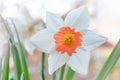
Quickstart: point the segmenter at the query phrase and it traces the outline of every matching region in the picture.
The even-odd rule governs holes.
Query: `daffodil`
[[[34,53],[35,47],[32,45],[31,44],[29,41],[29,38],[38,31],[44,28],[43,24],[45,23],[43,21],[39,19],[40,20],[34,20],[32,16],[30,14],[27,8],[25,7],[22,8],[24,9],[20,9],[20,11],[21,15],[20,13],[17,17],[13,17],[14,22],[15,22],[17,28],[22,41],[24,47],[28,54],[32,55]]]
[[[105,42],[106,40],[106,38],[96,34],[88,29],[89,25],[89,16],[87,7],[83,6],[82,7],[75,9],[68,13],[64,21],[58,14],[54,14],[49,12],[47,12],[47,28],[43,30],[40,31],[32,37],[31,38],[30,40],[32,44],[38,48],[40,50],[44,52],[49,53],[48,61],[49,69],[49,74],[51,74],[63,65],[66,64],[73,70],[77,72],[82,74],[86,74],[88,73],[88,69],[90,57],[90,51],[95,48],[99,46]]]

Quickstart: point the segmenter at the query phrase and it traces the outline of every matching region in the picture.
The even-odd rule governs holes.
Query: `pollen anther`
[[[71,45],[73,42],[73,35],[71,34],[67,34],[66,36],[65,34],[64,40],[64,44],[67,45]]]

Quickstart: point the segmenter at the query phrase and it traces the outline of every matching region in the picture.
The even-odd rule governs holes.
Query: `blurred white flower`
[[[37,19],[33,19],[33,18],[26,7],[24,3],[23,5],[19,3],[26,2],[24,1],[20,1],[22,2],[18,3],[14,0],[11,2],[9,1],[11,0],[6,0],[6,4],[5,1],[3,1],[5,8],[1,13],[2,16],[8,21],[9,25],[12,29],[13,34],[14,33],[14,29],[13,25],[12,25],[10,20],[8,19],[11,18],[14,20],[14,21],[19,33],[20,33],[20,36],[22,39],[23,44],[25,48],[28,53],[33,54],[34,48],[35,50],[34,46],[32,46],[29,42],[29,37],[35,33],[39,30],[43,28],[44,24],[42,20],[39,19],[35,20]],[[15,41],[17,41],[16,38],[17,37],[15,37]],[[15,34],[13,35],[15,36]]]
[[[34,20],[29,13],[29,10],[28,12],[27,8],[24,7],[24,8],[19,9],[21,10],[20,15],[18,14],[20,16],[14,17],[14,21],[18,30],[20,36],[22,40],[22,42],[24,46],[24,47],[28,53],[32,55],[35,49],[36,48],[32,45],[31,44],[29,41],[29,38],[38,31],[44,28],[44,22],[41,20]]]
[[[19,4],[22,8],[22,6],[26,6],[30,12],[30,13],[34,19],[41,19],[41,17],[44,21],[46,18],[46,11],[49,11],[54,13],[58,13],[62,15],[63,15],[73,8],[76,7],[77,4],[81,4],[79,3],[83,0],[18,0],[20,1],[16,0],[4,0],[5,8],[3,14],[5,17],[13,17],[18,16],[19,9],[18,11],[17,7]]]
[[[103,37],[98,35],[93,32],[89,30],[88,31],[89,21],[88,11],[87,8],[84,6],[83,6],[79,8],[71,11],[66,17],[64,21],[63,20],[59,15],[48,12],[47,15],[47,28],[43,30],[42,30],[35,35],[30,39],[31,43],[35,46],[40,50],[47,53],[50,53],[50,55],[48,59],[49,69],[49,73],[51,74],[56,70],[66,63],[75,71],[82,74],[87,74],[88,70],[88,68],[90,57],[90,50],[91,50],[99,46],[105,42],[106,40],[107,39]]]
[[[93,21],[96,26],[93,27],[96,31],[105,36],[109,38],[108,39],[112,44],[116,44],[120,38],[120,9],[119,11],[120,6],[119,3],[120,5],[120,0],[93,0],[93,4],[92,5],[95,11],[95,13]],[[110,29],[107,31],[105,30]]]

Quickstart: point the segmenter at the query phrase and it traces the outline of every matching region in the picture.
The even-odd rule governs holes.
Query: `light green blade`
[[[100,72],[96,78],[95,80],[105,80],[108,75],[113,67],[117,62],[120,56],[120,39],[116,46],[107,60],[102,68]]]
[[[20,80],[20,77],[22,72],[20,60],[18,51],[16,47],[14,46],[16,45],[12,45],[12,52],[14,63],[15,72],[16,80]]]
[[[9,78],[9,64],[10,52],[10,44],[8,44],[8,46],[4,60],[4,63],[2,75],[2,80],[8,80]]]
[[[73,80],[73,78],[75,73],[69,66],[66,74],[65,79],[66,80]]]

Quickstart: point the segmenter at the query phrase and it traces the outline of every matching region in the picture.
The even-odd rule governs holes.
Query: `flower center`
[[[22,33],[23,33],[25,37],[28,36],[26,37],[31,36],[35,33],[35,28],[33,27],[29,27],[25,29]]]
[[[75,54],[76,49],[80,46],[82,45],[82,34],[79,32],[75,32],[75,30],[70,28],[69,26],[66,26],[59,29],[59,30],[54,36],[55,43],[55,47],[56,51],[60,52],[62,54],[67,53],[70,57],[74,52]]]
[[[64,44],[67,45],[71,45],[73,43],[73,39],[74,39],[72,34],[68,34],[64,36]]]
[[[35,31],[34,27],[29,27],[28,29],[28,33],[31,34],[33,34]]]

